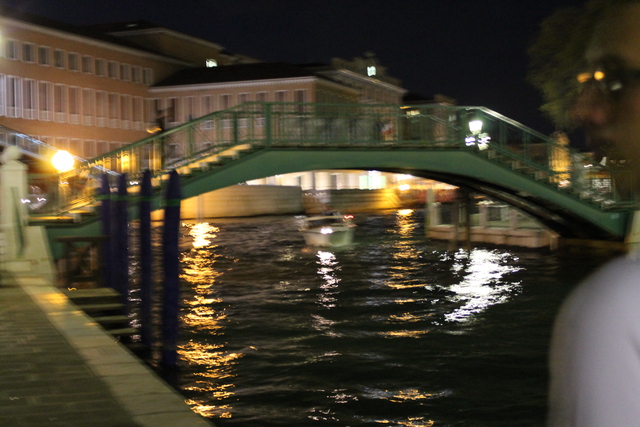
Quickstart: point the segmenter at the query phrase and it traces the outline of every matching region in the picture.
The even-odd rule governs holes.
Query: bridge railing
[[[632,201],[614,183],[621,180],[621,173],[597,164],[586,156],[497,113],[482,107],[457,107],[434,104],[408,106],[369,104],[273,103],[249,102],[227,110],[217,111],[82,163],[75,169],[48,180],[40,180],[34,185],[42,190],[57,187],[57,194],[39,207],[38,212],[66,211],[90,202],[95,198],[100,176],[107,170],[112,174],[126,173],[132,183],[138,182],[144,170],[149,169],[156,178],[172,170],[202,164],[217,164],[236,147],[257,149],[271,147],[332,147],[361,149],[380,147],[471,150],[493,160],[524,171],[559,188],[608,205]],[[468,125],[478,119],[483,125],[480,131]]]
[[[105,170],[113,174],[126,173],[133,184],[140,181],[142,172],[148,168],[155,178],[172,170],[200,163],[213,163],[232,147],[249,146],[253,148],[280,147],[329,146],[352,147],[391,145],[401,142],[415,146],[429,143],[452,146],[458,144],[458,130],[448,107],[434,107],[422,109],[421,114],[408,119],[406,113],[396,105],[297,103],[269,103],[251,102],[226,110],[214,112],[189,122],[150,136],[142,140],[84,162],[75,169],[50,179],[40,178],[33,183],[42,193],[49,193],[48,202],[38,205],[35,213],[64,212],[92,201],[99,186],[99,178]]]
[[[556,139],[539,133],[526,127],[515,121],[483,107],[467,107],[465,113],[460,115],[460,129],[467,133],[466,140],[474,140],[469,123],[479,119],[482,123],[482,130],[476,133],[476,139],[489,136],[489,141],[485,146],[470,144],[470,148],[474,148],[481,152],[486,149],[486,156],[508,165],[512,168],[529,174],[538,180],[543,180],[563,191],[573,193],[581,198],[602,204],[603,208],[614,207],[626,207],[637,202],[629,184],[631,175],[627,168],[600,164],[590,154],[581,152],[568,146],[568,140]]]
[[[17,146],[23,153],[32,157],[47,161],[50,160],[59,149],[35,138],[7,127],[0,125],[0,146],[6,147],[11,146]],[[76,156],[76,160],[82,162],[86,160]]]

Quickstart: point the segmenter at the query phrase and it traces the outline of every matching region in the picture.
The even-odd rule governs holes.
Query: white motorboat
[[[326,247],[334,247],[350,245],[353,241],[356,225],[352,222],[353,216],[349,215],[329,214],[330,215],[315,216],[306,218],[303,227],[298,230],[304,235],[306,245]]]

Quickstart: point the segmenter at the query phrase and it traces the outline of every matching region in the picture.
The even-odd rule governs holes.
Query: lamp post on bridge
[[[486,132],[482,132],[483,124],[482,120],[478,119],[473,120],[469,121],[469,130],[472,134],[468,134],[465,140],[466,146],[471,146],[476,145],[479,150],[483,150],[487,149],[491,138]]]

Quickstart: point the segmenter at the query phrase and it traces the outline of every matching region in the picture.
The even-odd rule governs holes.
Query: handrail
[[[502,166],[510,166],[567,194],[600,204],[604,210],[637,202],[632,195],[622,194],[616,190],[615,181],[624,173],[596,163],[585,154],[556,142],[550,138],[485,107],[446,106],[434,104],[420,105],[408,108],[393,104],[345,104],[250,102],[224,110],[214,112],[81,163],[78,168],[37,184],[47,188],[58,187],[58,199],[47,208],[62,211],[93,202],[95,198],[99,175],[106,171],[114,174],[127,173],[132,183],[137,182],[145,169],[149,169],[156,178],[177,168],[215,167],[227,162],[235,149],[244,148],[256,150],[271,147],[306,148],[336,147],[353,149],[392,148],[468,150]],[[484,125],[481,133],[469,131],[468,122],[480,119]],[[476,139],[482,136],[489,142],[486,146],[478,145]],[[579,170],[576,165],[589,165],[589,171]]]
[[[50,161],[54,154],[59,151],[59,149],[42,141],[20,132],[2,125],[0,125],[0,146],[8,147],[9,146],[16,146],[22,153],[41,160]],[[79,163],[86,162],[86,159],[73,155],[74,159]]]

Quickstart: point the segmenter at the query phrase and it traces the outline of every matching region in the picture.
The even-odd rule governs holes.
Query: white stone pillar
[[[479,223],[480,227],[483,231],[487,229],[488,223],[488,206],[485,204],[481,204],[479,207]]]
[[[25,201],[28,195],[27,172],[27,166],[18,160],[21,156],[19,149],[13,145],[5,148],[0,158],[0,202],[0,225],[5,241],[6,248],[5,261],[12,261],[22,258],[27,244],[26,240],[28,220],[28,209]]]
[[[440,204],[436,202],[435,195],[435,191],[432,189],[427,189],[427,226],[432,227],[438,226],[440,222]]]

